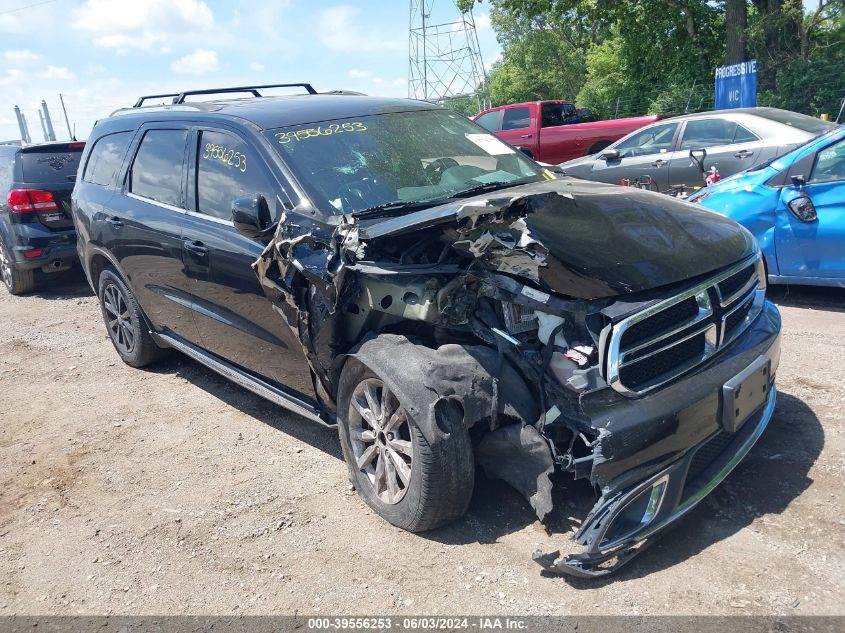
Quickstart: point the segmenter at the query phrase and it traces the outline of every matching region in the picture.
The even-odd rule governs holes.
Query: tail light
[[[30,189],[13,189],[8,196],[8,203],[10,208],[13,213],[22,213],[42,211],[57,211],[58,207],[51,193],[46,191]]]

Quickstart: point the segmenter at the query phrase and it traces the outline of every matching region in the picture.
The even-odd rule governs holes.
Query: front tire
[[[4,243],[0,239],[0,276],[9,293],[13,295],[20,295],[33,291],[35,284],[33,270],[24,270],[17,268],[10,252],[6,247]]]
[[[140,368],[156,362],[166,356],[170,350],[161,348],[155,342],[150,334],[135,297],[114,269],[106,268],[101,273],[98,285],[98,294],[105,324],[110,338],[118,354],[125,363],[133,367]]]
[[[474,484],[474,461],[470,439],[460,414],[454,407],[442,407],[438,415],[438,426],[448,434],[433,445],[429,443],[405,407],[375,371],[351,359],[344,368],[339,385],[338,410],[338,425],[340,441],[348,468],[350,480],[364,500],[375,512],[392,524],[412,532],[422,532],[450,523],[465,513],[470,501]]]

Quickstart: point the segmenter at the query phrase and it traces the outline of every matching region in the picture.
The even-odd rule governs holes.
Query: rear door
[[[650,126],[636,132],[612,145],[608,149],[616,149],[619,153],[619,157],[614,159],[605,159],[600,156],[594,161],[590,179],[610,183],[619,184],[622,179],[637,180],[650,176],[659,190],[665,190],[669,184],[669,158],[675,146],[679,123],[669,122]]]
[[[104,245],[117,259],[137,300],[157,331],[168,330],[190,341],[196,342],[198,337],[192,314],[188,280],[183,267],[181,231],[185,215],[186,168],[185,164],[189,126],[170,123],[143,126],[129,151],[133,158],[126,175],[122,194],[113,198],[106,215],[97,219],[97,224],[102,228]]]
[[[52,196],[55,206],[46,204],[42,210],[37,211],[38,220],[44,225],[53,230],[64,230],[73,228],[70,196],[74,186],[80,159],[85,144],[81,142],[64,143],[23,148],[17,157],[20,165],[19,180],[16,184],[16,188],[48,192]]]
[[[669,186],[684,184],[688,186],[705,185],[700,169],[690,160],[689,151],[695,149],[705,149],[707,153],[704,164],[706,170],[715,165],[722,177],[727,177],[751,167],[757,163],[764,143],[752,132],[740,124],[721,117],[687,119],[682,131],[678,150],[671,155],[669,170]]]
[[[207,350],[254,373],[286,386],[300,395],[311,397],[313,392],[310,370],[299,342],[266,295],[252,266],[268,242],[243,236],[235,229],[231,219],[232,202],[239,197],[261,193],[267,201],[272,215],[277,220],[285,205],[292,206],[282,185],[253,141],[249,142],[234,130],[199,128],[194,131],[191,142],[189,211],[184,228],[184,256],[194,298],[194,308],[202,346]]]
[[[817,213],[817,220],[810,222],[802,221],[789,210],[788,202],[799,195],[798,189],[791,185],[783,186],[778,206],[775,236],[778,265],[781,274],[785,276],[806,277],[816,277],[841,280],[845,278],[845,138],[817,152],[804,192],[812,201]]]
[[[538,139],[534,132],[539,128],[538,122],[532,119],[532,110],[528,105],[504,108],[502,112],[501,130],[497,135],[503,140],[516,147],[529,150],[534,158],[539,159],[538,152]]]

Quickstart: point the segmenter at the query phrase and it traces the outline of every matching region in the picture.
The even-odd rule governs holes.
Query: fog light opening
[[[660,511],[666,493],[669,476],[665,475],[651,483],[651,485],[642,490],[620,509],[612,521],[604,536],[601,548],[608,549],[616,546],[627,539],[634,536],[644,528],[654,521]]]

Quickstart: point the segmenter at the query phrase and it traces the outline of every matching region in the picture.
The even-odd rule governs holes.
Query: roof
[[[743,114],[761,116],[768,119],[768,114],[782,112],[792,114],[798,114],[793,112],[771,107],[746,107],[744,108],[733,108],[675,115],[671,116],[673,120],[683,120],[706,117],[711,117],[715,115],[724,115]]]
[[[112,119],[118,118],[128,122],[175,119],[209,119],[221,116],[239,119],[250,122],[262,130],[339,119],[402,111],[439,109],[436,105],[428,102],[394,98],[364,96],[345,94],[316,94],[312,95],[292,95],[191,102],[177,105],[149,106],[122,109],[113,113]]]

